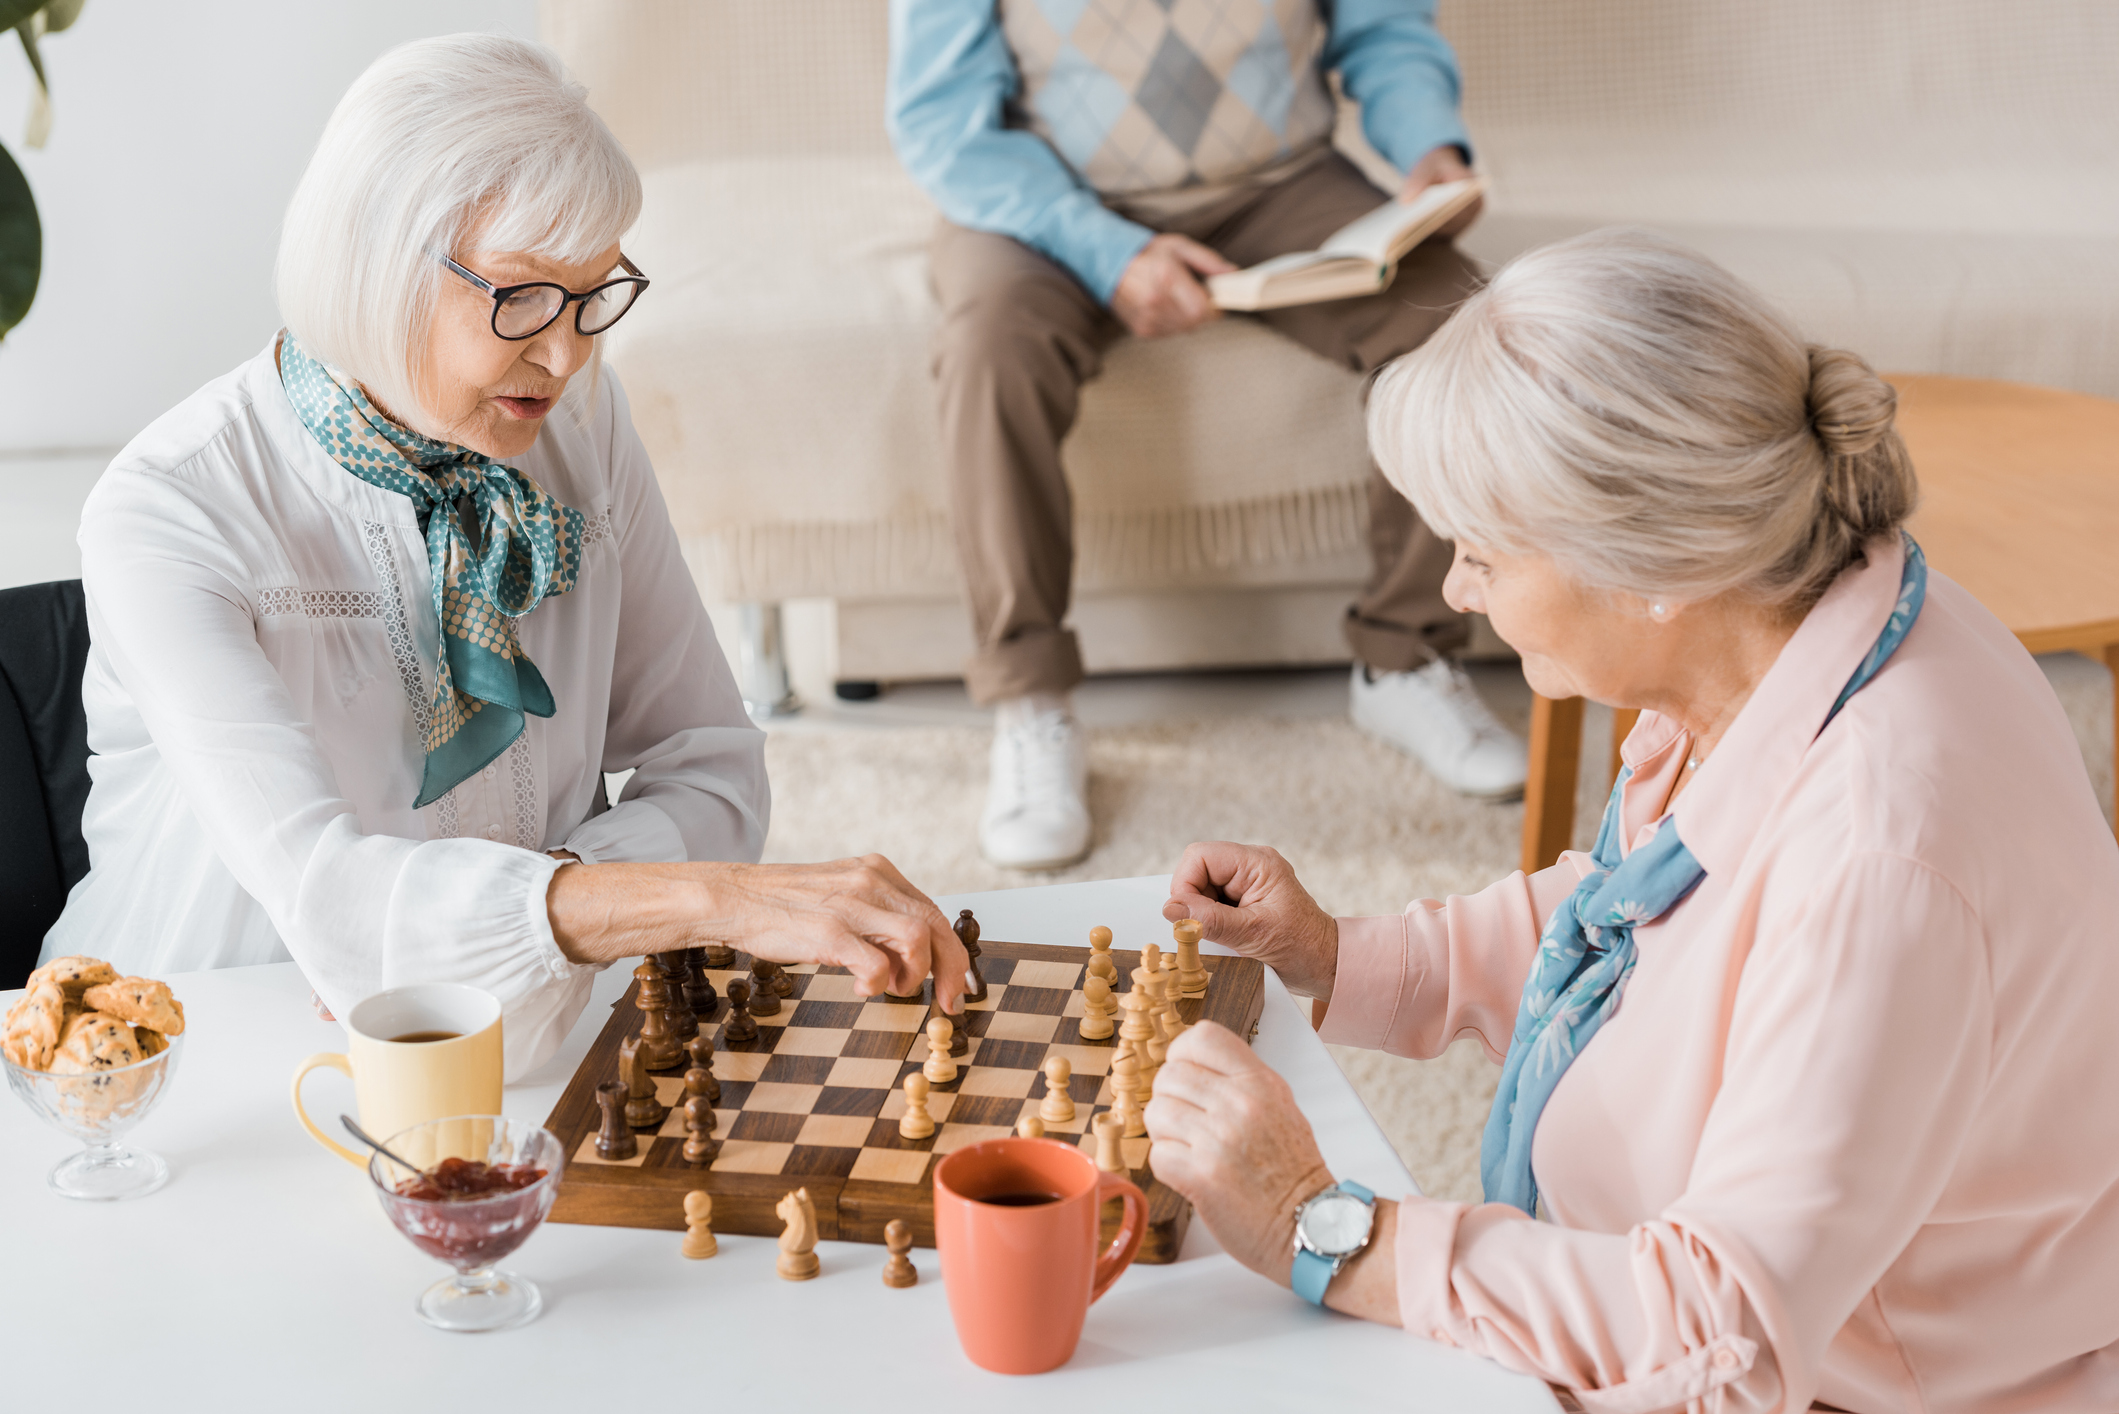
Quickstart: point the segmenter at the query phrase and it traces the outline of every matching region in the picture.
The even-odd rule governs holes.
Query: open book
[[[1228,310],[1259,310],[1373,294],[1388,286],[1402,257],[1477,199],[1485,189],[1484,179],[1476,176],[1453,182],[1428,185],[1410,202],[1393,200],[1336,231],[1317,250],[1284,255],[1240,271],[1209,277],[1208,288],[1215,305]]]

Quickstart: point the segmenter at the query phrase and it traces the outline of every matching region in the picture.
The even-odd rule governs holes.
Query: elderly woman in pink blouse
[[[1147,1112],[1158,1174],[1187,1195],[1234,1256],[1324,1305],[1474,1351],[1570,1390],[1587,1410],[2119,1410],[2119,1048],[2109,1041],[2119,989],[2119,859],[2059,705],[2025,650],[1901,531],[1918,493],[1887,386],[1857,357],[1806,343],[1733,276],[1679,247],[1637,233],[1602,233],[1521,258],[1377,386],[1370,429],[1378,459],[1428,522],[1457,542],[1451,602],[1489,615],[1538,692],[1641,708],[1594,852],[1389,918],[1330,918],[1273,850],[1214,842],[1187,851],[1166,912],[1275,967],[1292,989],[1331,1001],[1324,1039],[1426,1058],[1473,1034],[1504,1067],[1481,1152],[1486,1203],[1374,1202],[1352,1174],[1336,1184],[1286,1089],[1228,1032],[1201,1026],[1174,1044]]]

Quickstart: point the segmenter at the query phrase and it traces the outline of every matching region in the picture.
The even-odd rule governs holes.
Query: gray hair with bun
[[[1896,393],[1855,353],[1807,344],[1779,313],[1729,272],[1679,243],[1639,230],[1609,229],[1540,248],[1510,263],[1421,348],[1387,367],[1370,397],[1369,438],[1379,466],[1437,533],[1514,554],[1544,554],[1588,587],[1691,602],[1730,593],[1805,612],[1873,538],[1899,528],[1918,503],[1917,479],[1894,422]]]

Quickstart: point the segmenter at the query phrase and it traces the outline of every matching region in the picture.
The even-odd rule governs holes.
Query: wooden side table
[[[1994,381],[1922,375],[1890,375],[1900,394],[1898,421],[1922,483],[1922,503],[1910,526],[1932,565],[1967,588],[2034,653],[2078,652],[2106,663],[2119,679],[2119,402],[2073,392]],[[1527,873],[1552,863],[1571,842],[1581,744],[1582,699],[1534,701],[1521,861]],[[1617,774],[1616,743],[1632,725],[1633,711],[1618,712],[1611,770]],[[2115,711],[2115,764],[2119,764],[2119,711]]]

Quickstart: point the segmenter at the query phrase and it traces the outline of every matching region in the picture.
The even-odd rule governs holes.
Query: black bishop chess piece
[[[967,980],[971,988],[966,997],[968,1003],[984,1003],[988,998],[988,987],[980,966],[981,951],[979,945],[980,927],[971,909],[963,909],[953,926],[953,931],[965,948],[969,962]]]
[[[684,1056],[679,1039],[672,1034],[667,1014],[669,1009],[668,985],[661,967],[654,957],[648,955],[634,971],[638,987],[634,1005],[643,1013],[640,1036],[648,1070],[659,1071],[673,1069],[683,1062]]]
[[[703,947],[693,947],[685,950],[689,973],[688,979],[684,984],[685,999],[698,1021],[710,1020],[718,1009],[720,1000],[711,978],[707,974],[709,969],[708,950]]]
[[[749,967],[752,975],[750,1013],[754,1016],[774,1016],[780,1012],[779,994],[772,984],[772,975],[774,964],[764,959],[754,959]]]
[[[731,1012],[723,1027],[722,1039],[732,1044],[754,1042],[759,1036],[759,1027],[748,1011],[751,998],[750,985],[741,977],[729,981],[726,987],[726,998]]]

